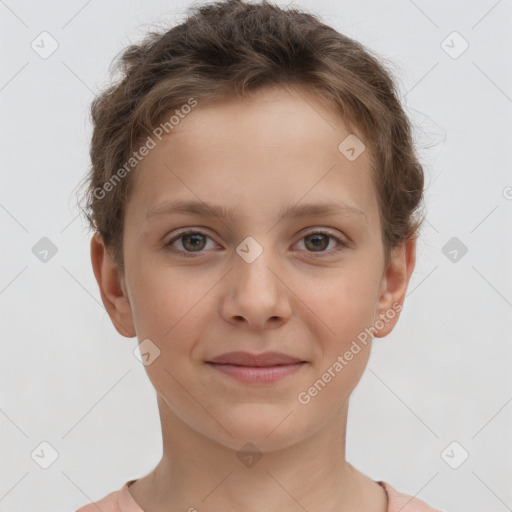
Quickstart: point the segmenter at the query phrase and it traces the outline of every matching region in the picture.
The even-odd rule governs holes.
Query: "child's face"
[[[235,100],[201,109],[201,102],[141,162],[126,212],[124,238],[125,275],[122,279],[123,296],[114,297],[108,311],[120,333],[143,340],[151,339],[161,354],[145,369],[159,396],[160,411],[170,426],[180,423],[237,450],[248,440],[263,450],[289,445],[316,433],[332,419],[346,413],[347,400],[366,367],[371,342],[364,330],[375,325],[380,313],[389,316],[378,336],[387,335],[400,315],[392,305],[402,301],[413,264],[411,251],[395,256],[389,269],[385,269],[377,196],[371,182],[368,151],[351,162],[337,147],[349,134],[341,120],[325,109],[311,93],[269,89],[260,92],[250,101]],[[295,372],[271,384],[243,383],[206,362],[231,350],[257,354],[275,350],[306,361]],[[164,213],[148,216],[153,209],[178,200],[205,203],[228,210],[233,215],[225,218],[187,213]],[[333,203],[341,208],[337,212],[280,219],[280,213],[288,207]],[[320,379],[323,383],[318,392],[308,392]],[[199,234],[177,239],[187,229]],[[352,359],[343,356],[352,347]],[[326,234],[307,237],[320,230]],[[173,248],[163,246],[174,239]],[[356,354],[355,339],[361,349]]]

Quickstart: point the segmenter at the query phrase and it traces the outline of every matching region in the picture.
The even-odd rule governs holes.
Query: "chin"
[[[249,413],[248,407],[244,407],[244,413],[230,414],[226,427],[231,436],[222,429],[220,430],[221,436],[215,436],[219,442],[237,451],[241,450],[243,446],[249,443],[248,450],[253,449],[249,446],[254,445],[259,452],[269,452],[284,449],[297,443],[307,436],[307,432],[302,431],[296,417],[296,412],[290,412],[294,409],[279,408],[279,412],[273,411],[266,413],[262,410],[265,406],[256,403]]]

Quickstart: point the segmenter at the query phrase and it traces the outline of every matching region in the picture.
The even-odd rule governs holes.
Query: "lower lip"
[[[274,383],[297,372],[305,363],[303,361],[298,363],[266,367],[258,367],[240,366],[228,364],[223,364],[207,363],[213,368],[240,381],[247,383]]]

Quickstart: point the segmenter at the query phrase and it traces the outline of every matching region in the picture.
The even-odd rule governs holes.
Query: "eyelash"
[[[300,240],[300,241],[308,236],[320,234],[325,235],[334,240],[338,243],[337,247],[333,250],[327,251],[321,251],[317,253],[313,252],[308,253],[315,258],[319,258],[336,254],[342,250],[349,247],[349,243],[332,234],[331,232],[323,230],[316,230],[305,234]],[[205,251],[191,252],[184,251],[171,247],[173,243],[187,235],[194,234],[198,234],[211,239],[211,237],[205,233],[197,230],[189,230],[181,233],[164,244],[164,248],[176,254],[181,257],[189,258],[193,258]]]

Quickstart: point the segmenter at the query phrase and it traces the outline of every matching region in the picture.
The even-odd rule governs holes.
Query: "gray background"
[[[511,46],[512,1],[316,1],[294,3],[320,15],[324,21],[394,62],[404,104],[415,125],[417,140],[427,175],[427,219],[418,248],[418,261],[399,324],[388,338],[376,339],[368,369],[353,394],[348,424],[348,461],[375,480],[381,479],[448,512],[512,511],[512,417],[511,354],[512,287],[510,226],[512,217],[511,128],[512,97]],[[108,84],[110,60],[128,43],[140,40],[147,28],[182,19],[189,1],[53,0],[48,2],[0,0],[2,64],[0,71],[2,150],[0,205],[2,260],[0,279],[1,337],[0,382],[0,511],[73,510],[120,488],[126,480],[143,477],[160,459],[161,441],[155,393],[133,351],[138,342],[118,335],[103,307],[90,263],[88,233],[75,205],[75,187],[88,168],[88,147],[91,131],[88,108],[93,95]],[[40,45],[43,30],[59,43],[56,52],[44,59],[30,47],[33,40]],[[46,236],[58,250],[43,263],[36,255]],[[41,442],[48,442],[59,456],[46,470],[39,466],[51,452]],[[461,459],[465,449],[470,457],[455,470]],[[456,262],[448,252],[458,249]],[[468,252],[461,257],[462,243]]]

